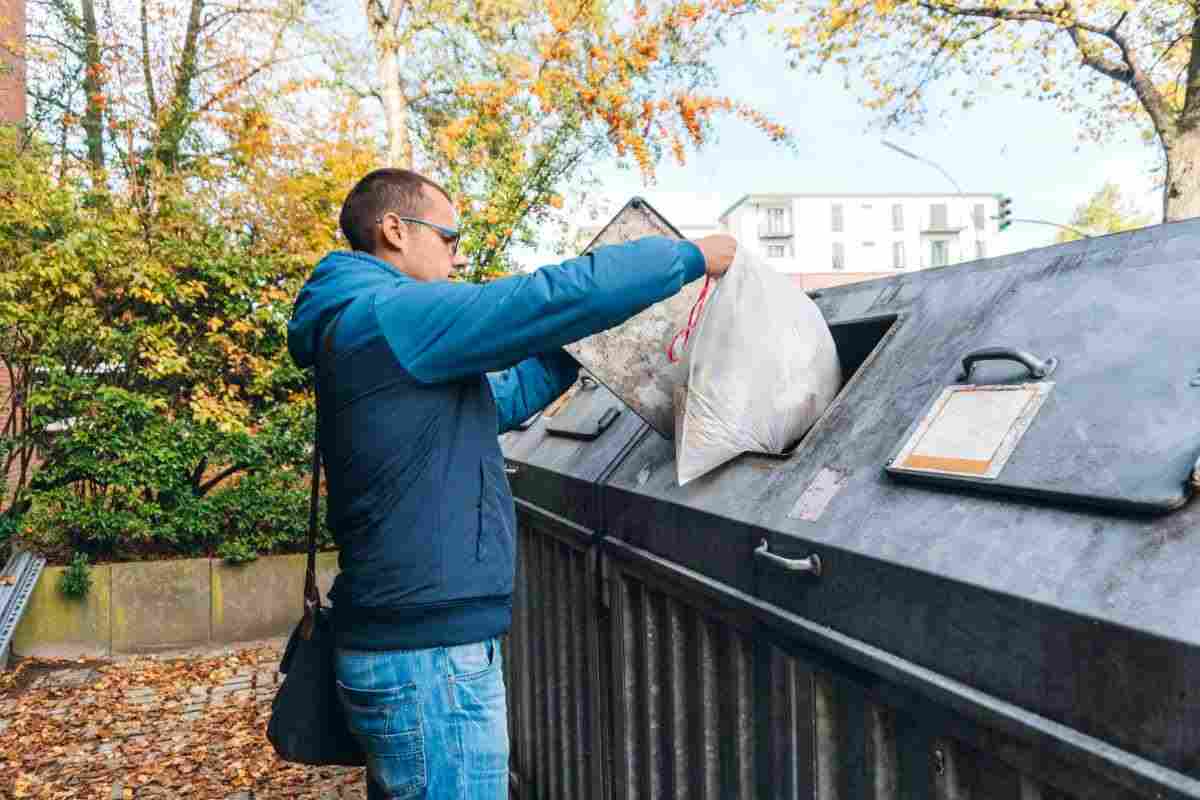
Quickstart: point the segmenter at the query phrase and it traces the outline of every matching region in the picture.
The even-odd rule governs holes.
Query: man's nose
[[[461,270],[467,266],[468,260],[466,256],[460,252],[454,254],[452,263],[455,269]]]

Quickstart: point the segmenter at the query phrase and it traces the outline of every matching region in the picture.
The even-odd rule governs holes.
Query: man
[[[454,207],[444,188],[413,172],[387,168],[367,174],[349,193],[339,223],[354,252],[334,252],[322,260],[299,295],[289,327],[289,350],[299,367],[316,366],[322,452],[328,481],[328,521],[340,548],[340,572],[332,589],[339,690],[350,728],[367,752],[368,798],[507,798],[509,754],[504,686],[497,638],[509,629],[514,575],[515,513],[497,435],[512,428],[559,396],[576,379],[578,366],[561,346],[613,326],[707,273],[719,277],[731,264],[737,243],[725,235],[691,242],[654,238],[609,248],[528,274],[477,285],[447,281],[453,269],[462,266]]]

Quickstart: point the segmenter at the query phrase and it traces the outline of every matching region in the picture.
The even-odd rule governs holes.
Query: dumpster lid
[[[1073,282],[1058,281],[1051,291],[1037,285],[994,306],[976,334],[964,340],[965,349],[941,364],[942,377],[894,449],[885,471],[897,480],[1039,499],[1060,505],[1083,505],[1133,513],[1166,513],[1182,507],[1194,490],[1191,478],[1200,448],[1200,381],[1193,380],[1195,367],[1187,358],[1200,305],[1194,302],[1161,303],[1176,278],[1167,270],[1142,270],[1120,285],[1083,272]]]
[[[673,437],[673,396],[675,387],[686,382],[685,362],[671,363],[667,356],[668,346],[700,295],[702,282],[696,281],[684,287],[676,294],[643,310],[618,326],[570,344],[565,348],[592,375],[660,434],[669,439]],[[645,200],[634,196],[587,246],[583,252],[589,252],[600,246],[617,244],[652,235],[680,239],[683,235]]]

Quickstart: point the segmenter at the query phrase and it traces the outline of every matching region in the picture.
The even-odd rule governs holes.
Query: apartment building
[[[998,194],[746,194],[719,216],[719,228],[756,247],[767,262],[783,273],[795,274],[805,288],[821,288],[903,271],[936,267],[998,255],[997,232]]]

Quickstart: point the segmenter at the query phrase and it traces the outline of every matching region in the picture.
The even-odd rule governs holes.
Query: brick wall
[[[18,54],[23,50],[26,26],[25,0],[0,0],[0,66],[0,108],[0,123],[21,123],[25,120],[26,107],[24,62]]]
[[[0,366],[0,425],[3,425],[9,414],[11,398],[11,390],[7,370]],[[0,511],[5,507],[12,488],[15,483],[17,470],[13,469],[11,473],[3,476],[4,480],[0,482],[3,490],[0,494]],[[4,463],[0,462],[0,470]]]
[[[26,108],[24,63],[19,54],[24,46],[25,30],[25,0],[0,0],[0,75],[0,123],[20,123],[24,121]],[[0,425],[8,418],[11,390],[6,369],[0,368]],[[0,509],[4,506],[11,485],[15,480],[15,474],[1,476],[0,485],[4,490],[0,495]]]

